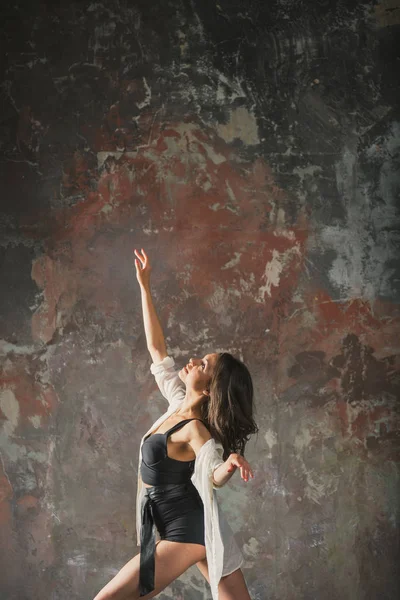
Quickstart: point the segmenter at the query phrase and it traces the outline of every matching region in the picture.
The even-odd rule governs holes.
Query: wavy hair
[[[253,418],[254,407],[252,378],[248,369],[244,363],[227,352],[219,354],[209,388],[210,393],[209,400],[201,405],[202,418],[208,426],[211,434],[223,447],[223,460],[227,459],[231,453],[238,453],[244,455],[245,447],[251,434],[257,433],[259,430]]]

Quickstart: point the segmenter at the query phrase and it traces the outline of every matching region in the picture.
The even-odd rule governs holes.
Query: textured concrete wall
[[[138,445],[141,434],[166,407],[150,372],[131,249],[144,247],[153,261],[153,293],[169,348],[178,364],[211,351],[228,350],[245,361],[254,377],[259,434],[249,445],[247,456],[257,475],[247,486],[237,475],[219,495],[245,556],[244,573],[254,600],[330,600],[393,599],[398,597],[399,373],[399,148],[399,41],[400,6],[397,0],[368,1],[154,0],[58,3],[16,0],[2,3],[1,141],[0,450],[0,596],[6,600],[89,600],[137,550],[134,529]],[[164,600],[211,598],[195,566],[159,596]]]

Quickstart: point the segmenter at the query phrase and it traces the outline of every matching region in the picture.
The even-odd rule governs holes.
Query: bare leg
[[[199,544],[174,542],[170,541],[162,540],[157,542],[155,554],[155,588],[153,592],[144,596],[140,597],[140,600],[149,600],[157,595],[191,566],[200,560],[205,557],[205,547]],[[139,582],[140,554],[138,554],[127,563],[117,574],[96,596],[94,600],[139,600]]]
[[[220,600],[251,600],[243,574],[240,568],[226,576],[221,578],[218,589]],[[202,574],[209,583],[209,578],[207,560],[204,558],[196,564]]]

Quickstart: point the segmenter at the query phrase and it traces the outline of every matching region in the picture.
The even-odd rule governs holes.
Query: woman
[[[151,368],[161,392],[169,402],[169,408],[152,426],[141,440],[139,459],[137,503],[137,536],[141,549],[97,595],[94,600],[132,600],[153,598],[191,566],[195,564],[210,584],[213,600],[251,600],[240,567],[243,560],[232,533],[217,502],[215,489],[224,485],[238,468],[245,483],[254,476],[252,469],[242,455],[250,434],[259,431],[253,419],[253,388],[250,375],[244,364],[227,353],[209,353],[202,358],[192,359],[179,372],[174,369],[174,359],[167,355],[165,340],[153,304],[150,291],[150,261],[143,249],[139,252],[135,249],[136,276],[140,286],[147,346],[153,361]]]

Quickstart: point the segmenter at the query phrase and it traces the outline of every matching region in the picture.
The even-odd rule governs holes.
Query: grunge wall
[[[137,551],[134,523],[138,449],[141,435],[167,406],[150,374],[132,248],[145,248],[153,262],[152,291],[171,354],[180,368],[190,357],[224,349],[244,360],[253,375],[259,431],[245,453],[257,476],[246,485],[237,474],[218,494],[245,556],[244,572],[253,600],[394,600],[399,595],[399,322],[400,280],[399,257],[400,123],[399,46],[400,4],[395,0],[369,1],[153,0],[54,3],[18,0],[2,3],[0,261],[1,268],[0,323],[0,595],[3,600],[89,600]],[[195,566],[160,595],[161,599],[201,600],[212,596]]]

